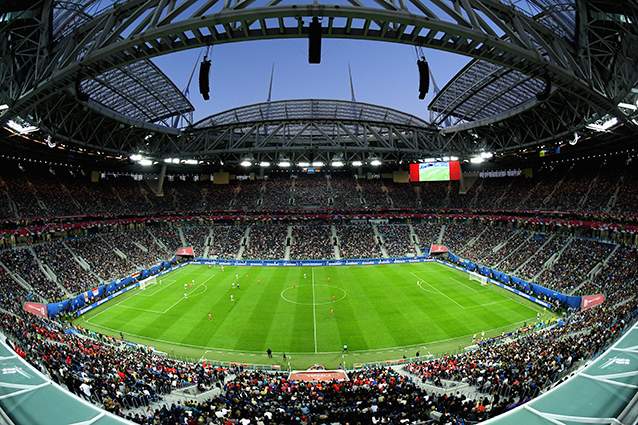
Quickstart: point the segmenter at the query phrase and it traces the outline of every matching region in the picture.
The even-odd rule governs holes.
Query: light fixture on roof
[[[618,107],[621,108],[632,110],[634,111],[638,109],[637,105],[630,104],[622,102],[618,104]]]
[[[194,159],[186,159],[188,160],[184,160],[183,163],[189,165],[197,165],[198,163],[198,161]]]
[[[361,167],[363,165],[362,161],[353,161],[352,164],[352,166],[357,167]]]
[[[153,165],[153,161],[149,159],[140,159],[138,162],[139,165],[144,166],[149,166]]]
[[[322,167],[324,166],[324,162],[320,161],[314,161],[313,163],[312,161],[312,166],[315,167]]]
[[[484,158],[480,156],[478,156],[470,158],[470,163],[475,164],[480,164],[484,162],[485,160]]]
[[[332,167],[339,168],[344,166],[344,163],[341,161],[333,161],[331,164]]]
[[[246,168],[251,166],[253,164],[248,160],[243,160],[240,164],[241,166]]]
[[[303,162],[299,162],[298,161],[297,166],[304,168],[311,166],[309,162],[305,162],[301,161]]]
[[[383,163],[379,160],[377,159],[373,159],[375,160],[370,161],[370,165],[375,167],[378,166],[379,166]]]
[[[17,122],[13,120],[9,120],[6,125],[11,129],[22,135],[31,133],[39,130],[39,128],[35,126],[29,125],[24,125]]]
[[[259,166],[265,168],[270,167],[271,165],[271,163],[267,161],[263,161],[259,163]]]
[[[581,137],[577,132],[574,132],[574,136],[572,140],[569,141],[569,144],[572,145],[572,146],[577,144]]]
[[[493,154],[490,152],[481,152],[480,155],[481,158],[484,159],[489,159],[493,157]]]
[[[133,154],[129,156],[129,159],[133,161],[141,161],[143,158],[141,154]]]
[[[279,167],[283,168],[287,168],[291,166],[291,163],[288,161],[280,161],[278,164]]]
[[[610,129],[616,125],[617,123],[618,125],[618,120],[616,117],[612,117],[601,124],[592,123],[587,125],[586,128],[599,132],[604,132]]]

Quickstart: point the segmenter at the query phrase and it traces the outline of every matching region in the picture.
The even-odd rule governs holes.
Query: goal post
[[[482,286],[487,286],[488,284],[488,279],[487,277],[475,272],[469,271],[468,272],[470,280],[471,281],[475,281],[479,282]]]
[[[152,276],[150,277],[145,279],[141,281],[139,286],[140,288],[140,290],[145,290],[148,286],[153,285],[157,283],[157,279],[156,276]]]

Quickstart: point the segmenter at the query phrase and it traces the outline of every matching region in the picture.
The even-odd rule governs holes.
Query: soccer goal
[[[157,283],[157,279],[155,276],[151,276],[153,277],[150,277],[141,281],[140,282],[140,290],[145,290],[148,286],[153,285]]]
[[[488,285],[488,281],[486,276],[481,275],[475,272],[468,272],[470,280],[473,281],[479,281],[482,286],[486,286]]]

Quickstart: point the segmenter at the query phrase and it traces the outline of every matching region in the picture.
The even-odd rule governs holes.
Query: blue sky
[[[197,79],[198,71],[197,67],[190,89],[190,99],[195,107],[195,120],[235,107],[260,102],[266,101],[271,65],[275,64],[275,76],[273,86],[273,100],[312,98],[335,99],[350,99],[350,92],[347,66],[351,64],[357,100],[395,108],[429,120],[428,104],[432,97],[432,88],[426,100],[418,101],[418,76],[414,47],[400,44],[340,39],[324,39],[322,46],[322,62],[318,65],[309,65],[307,59],[307,39],[292,39],[232,43],[214,46],[212,50],[212,81],[211,100],[204,102],[199,93]],[[172,79],[180,90],[184,89],[202,48],[167,55],[154,59],[155,63]],[[424,50],[438,84],[441,88],[469,59],[459,55],[433,50]]]

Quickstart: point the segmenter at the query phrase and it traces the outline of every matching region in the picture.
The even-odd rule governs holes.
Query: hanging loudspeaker
[[[423,58],[419,60],[418,59],[417,64],[419,72],[419,99],[423,100],[425,97],[429,89],[429,66],[426,60]]]
[[[310,64],[319,64],[321,61],[321,46],[322,28],[320,23],[317,17],[313,17],[311,22],[309,26],[309,50],[308,59]]]
[[[209,77],[211,66],[211,61],[205,58],[200,65],[199,80],[199,90],[205,101],[210,99],[209,94],[210,90],[209,83]]]

